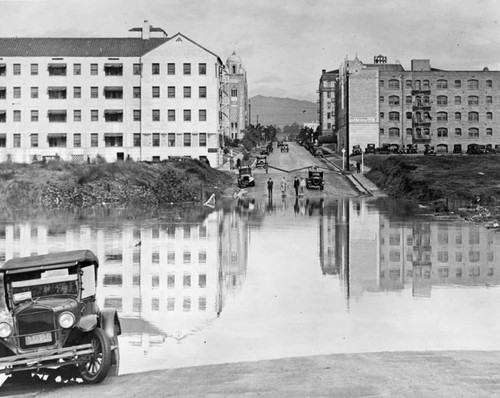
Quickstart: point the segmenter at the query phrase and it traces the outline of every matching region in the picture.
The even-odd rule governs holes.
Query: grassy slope
[[[370,156],[365,157],[366,164],[371,167],[371,171],[367,173],[367,177],[387,192],[390,196],[414,201],[427,202],[445,198],[469,201],[478,196],[481,197],[483,203],[498,203],[500,199],[500,156],[410,156],[406,155],[396,156]]]

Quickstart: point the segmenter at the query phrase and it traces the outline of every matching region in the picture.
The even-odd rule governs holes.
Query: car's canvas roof
[[[5,262],[0,268],[0,273],[17,273],[21,272],[63,268],[73,266],[80,262],[93,262],[98,263],[98,259],[91,250],[76,250],[75,251],[71,251],[55,253],[51,253],[43,255],[14,258]]]

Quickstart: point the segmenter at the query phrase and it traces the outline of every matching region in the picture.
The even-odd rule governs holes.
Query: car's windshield
[[[34,300],[43,297],[62,295],[78,296],[78,279],[76,274],[69,274],[67,269],[60,270],[46,271],[38,273],[35,278],[32,274],[27,274],[28,278],[22,278],[11,282],[11,292],[14,305],[27,300]]]

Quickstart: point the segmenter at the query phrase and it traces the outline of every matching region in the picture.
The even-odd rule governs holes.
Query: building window
[[[462,134],[461,128],[455,128],[455,135],[457,136],[461,136]]]
[[[51,135],[50,133],[47,139],[49,148],[50,147],[66,147],[66,134],[57,134]]]
[[[207,119],[207,110],[203,109],[200,109],[199,112],[199,121],[206,121]]]
[[[138,86],[134,87],[133,88],[133,98],[141,98],[141,87],[136,87]]]
[[[417,90],[421,90],[421,81],[419,80],[415,80],[413,84],[414,84],[414,85],[413,89],[419,91]]]
[[[183,113],[184,117],[184,121],[191,121],[191,110],[184,110]]]
[[[405,84],[406,88],[407,88],[411,89],[413,84],[412,85],[412,80],[406,80]]]
[[[31,147],[38,147],[38,134],[32,134],[30,135],[31,143]]]
[[[486,118],[487,120],[491,120],[493,119],[493,115],[492,112],[487,112],[486,114]]]
[[[105,121],[108,122],[123,122],[123,110],[105,110],[104,113]]]
[[[168,146],[171,147],[175,147],[176,140],[175,133],[168,133]]]
[[[437,99],[437,105],[440,106],[446,106],[448,104],[448,100],[447,96],[438,96]]]
[[[471,137],[475,138],[479,137],[479,129],[477,128],[469,128],[468,131],[468,136]]]
[[[183,146],[186,147],[190,147],[191,145],[191,133],[184,133],[183,136]]]
[[[379,114],[380,119],[384,119],[384,112],[380,112],[380,116]]]
[[[389,112],[389,120],[392,121],[398,121],[400,120],[399,113],[400,112]]]
[[[454,87],[457,88],[461,88],[461,80],[455,80],[454,83]]]
[[[39,94],[39,92],[38,87],[31,87],[31,98],[35,98],[34,99],[38,98]]]
[[[382,88],[384,87],[384,80],[379,80],[379,87]]]
[[[39,120],[39,114],[38,110],[31,110],[31,122],[38,122]]]
[[[38,75],[38,64],[32,64],[31,63],[30,68],[31,75]]]
[[[93,98],[98,98],[98,87],[91,87],[91,93],[90,97]]]
[[[406,128],[406,135],[408,136],[412,136],[413,131],[412,128]]]
[[[152,97],[155,98],[160,98],[160,87],[158,86],[153,86],[152,89]]]
[[[486,135],[488,136],[492,136],[493,131],[492,128],[486,128]]]
[[[139,63],[134,63],[133,66],[133,75],[141,75],[142,69],[142,65]]]
[[[478,122],[479,120],[479,113],[477,112],[469,112],[468,115],[468,121],[471,122]]]
[[[206,86],[200,86],[199,89],[199,98],[206,98],[207,96],[207,90]]]
[[[492,103],[492,98],[491,96],[487,96],[486,99],[486,103],[487,105],[491,105]]]
[[[184,63],[183,66],[183,74],[186,75],[191,75],[191,64],[189,63]]]
[[[467,83],[467,89],[471,90],[475,90],[479,89],[479,81],[475,79],[469,79]]]
[[[422,86],[423,90],[429,90],[430,86],[430,84],[429,80],[423,80],[423,82]]]
[[[158,63],[153,63],[152,66],[152,75],[159,75],[160,73],[160,64]]]
[[[399,128],[389,128],[389,137],[399,137],[400,133],[400,132]]]
[[[191,98],[191,87],[189,86],[184,86],[183,88],[183,92],[184,98]]]
[[[91,110],[91,121],[93,122],[97,122],[98,120],[98,110]]]
[[[159,147],[160,145],[160,133],[153,133],[152,136],[153,137],[152,144],[153,147]]]
[[[73,145],[76,149],[77,148],[81,147],[81,134],[77,133],[76,132],[73,136]]]
[[[104,70],[105,76],[122,76],[123,74],[123,66],[124,65],[116,63],[118,64],[105,64],[104,66]]]
[[[400,103],[400,98],[397,96],[389,96],[389,105],[392,106],[398,106]]]
[[[6,112],[5,110],[1,110],[0,113],[0,123],[6,123]]]
[[[19,110],[14,110],[13,113],[13,121],[16,122],[21,122],[21,111]]]
[[[91,133],[91,147],[98,147],[98,133]]]
[[[13,90],[13,98],[21,98],[21,87],[14,87]]]
[[[90,65],[90,74],[93,75],[98,75],[98,64],[93,63],[91,64]]]
[[[175,110],[173,109],[168,109],[168,121],[175,121]]]
[[[438,112],[437,115],[437,121],[440,122],[446,122],[448,119],[448,114],[445,112]]]
[[[73,65],[73,74],[76,75],[81,75],[81,65],[80,63],[76,63],[74,64]]]
[[[461,105],[461,97],[459,96],[455,96],[454,101],[455,105]]]
[[[20,147],[21,147],[21,135],[19,134],[14,134],[13,139],[13,146],[17,148]]]
[[[175,63],[168,63],[167,66],[167,74],[170,75],[175,75]]]
[[[379,102],[382,103],[384,103],[384,96],[380,96],[379,98]]]
[[[392,80],[389,80],[388,87],[390,89],[399,89],[400,87],[400,85],[399,80],[394,79],[390,79]]]
[[[141,135],[138,133],[134,133],[133,136],[133,146],[136,147],[140,147],[141,145]]]
[[[448,135],[448,130],[445,128],[438,128],[437,131],[437,136],[440,137],[447,137]]]
[[[74,110],[74,117],[73,115],[74,122],[80,122],[81,120],[81,110]]]
[[[479,105],[479,97],[475,96],[469,96],[468,99],[468,105],[472,106],[476,106]]]
[[[382,128],[379,129],[379,134],[382,135],[384,135],[384,129]]]
[[[406,105],[411,105],[412,103],[412,97],[410,96],[406,96],[406,101],[405,99]]]
[[[17,64],[13,64],[13,74],[16,75],[21,75],[21,65],[16,63]]]
[[[206,63],[199,63],[199,75],[206,75],[207,71],[207,68]]]
[[[168,86],[168,98],[175,98],[175,86]]]
[[[488,88],[492,88],[492,80],[486,80],[486,87]]]
[[[238,90],[236,89],[231,89],[231,97],[237,97],[238,95]]]
[[[160,110],[156,109],[152,110],[152,121],[160,121]]]
[[[448,84],[447,80],[441,79],[436,81],[436,88],[439,89],[446,89],[448,88]]]
[[[461,119],[461,113],[459,112],[455,112],[455,120],[460,121]]]
[[[123,99],[123,87],[118,86],[116,87],[105,87],[104,90],[104,97],[107,99]]]
[[[67,97],[67,92],[66,87],[49,87],[48,90],[48,98],[51,99],[66,99]]]
[[[6,99],[6,91],[7,91],[6,87],[0,87],[0,99]]]
[[[141,110],[133,110],[133,121],[141,121]]]
[[[205,133],[199,133],[199,146],[202,147],[206,147],[207,145],[207,134]]]
[[[82,98],[81,97],[81,87],[73,87],[74,97],[76,99]]]

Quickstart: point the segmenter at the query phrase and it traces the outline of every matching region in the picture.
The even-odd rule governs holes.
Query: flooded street
[[[401,207],[389,201],[376,202],[363,199],[322,197],[317,193],[300,200],[276,195],[272,204],[265,198],[225,199],[213,209],[197,207],[136,215],[132,212],[110,211],[100,214],[68,215],[28,221],[5,221],[0,226],[0,255],[2,261],[19,256],[85,248],[92,250],[101,260],[97,296],[100,307],[117,308],[122,324],[120,374],[159,369],[319,354],[419,350],[499,350],[500,322],[496,316],[500,300],[500,234],[475,224],[400,213]]]

